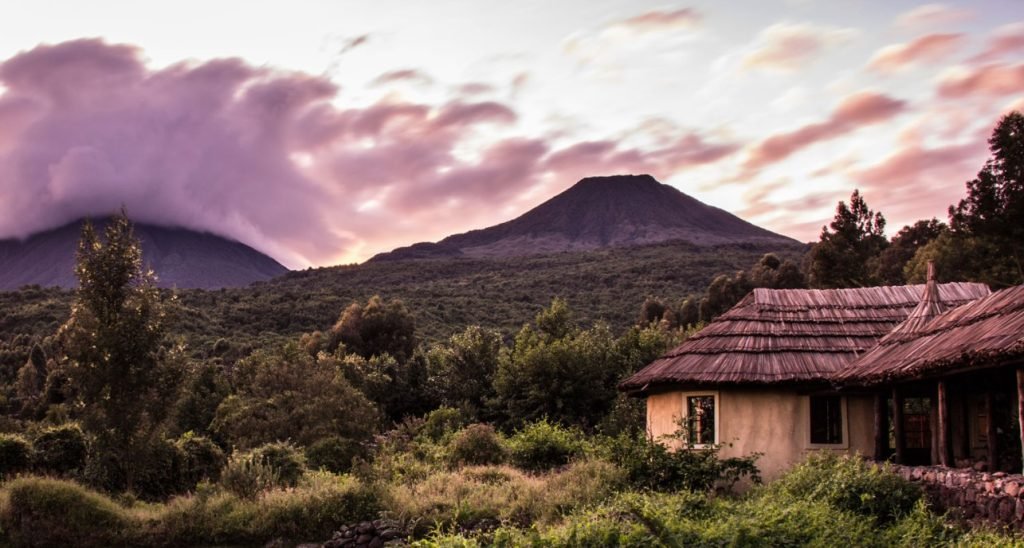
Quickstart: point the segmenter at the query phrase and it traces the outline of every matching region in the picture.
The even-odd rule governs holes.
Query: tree
[[[19,369],[16,380],[16,392],[21,404],[21,410],[23,414],[28,414],[36,408],[45,385],[47,374],[47,362],[46,355],[37,342],[33,346],[28,359],[24,365]]]
[[[525,325],[517,335],[512,347],[501,355],[494,382],[496,397],[495,404],[513,426],[545,418],[567,425],[591,427],[597,424],[610,408],[617,393],[615,385],[621,374],[622,364],[616,352],[614,338],[606,325],[599,325],[587,330],[581,330],[571,325],[571,312],[563,300],[555,299],[550,307],[538,314],[535,326]]]
[[[374,405],[346,379],[337,358],[324,353],[315,359],[293,342],[283,346],[257,352],[237,363],[230,375],[234,393],[223,400],[218,407],[211,428],[238,449],[248,449],[262,444],[290,440],[302,445],[308,445],[322,438],[336,436],[362,442],[375,432],[380,421],[378,412]]]
[[[69,372],[83,424],[108,466],[107,475],[118,479],[129,492],[134,489],[137,472],[145,467],[145,455],[163,433],[168,407],[175,398],[182,370],[179,364],[181,349],[166,345],[164,312],[152,272],[143,272],[141,249],[124,210],[107,224],[102,242],[89,222],[83,225],[75,270],[79,284],[70,318],[60,329]]]
[[[641,307],[638,321],[638,325],[645,326],[653,322],[660,322],[665,316],[666,312],[670,312],[666,306],[659,299],[652,297],[647,297]]]
[[[463,331],[452,336],[446,343],[434,345],[427,353],[429,381],[432,391],[441,405],[459,409],[475,422],[483,419],[481,413],[485,411],[487,402],[494,398],[493,380],[504,345],[500,333],[477,326],[470,326]]]
[[[838,203],[835,216],[829,227],[823,227],[819,242],[814,245],[808,256],[808,277],[811,286],[817,288],[870,287],[878,282],[872,275],[871,260],[889,245],[884,235],[885,220],[882,214],[871,210],[856,189],[851,196],[849,207],[843,200]]]
[[[990,248],[992,253],[977,257],[976,261],[983,261],[987,268],[979,280],[998,285],[1010,285],[1024,283],[1024,114],[1014,111],[1001,118],[988,141],[992,155],[974,180],[967,182],[967,196],[956,205],[949,208],[951,230],[959,239],[975,238],[982,249]]]
[[[374,356],[388,354],[401,363],[411,358],[416,347],[415,328],[415,321],[403,302],[397,299],[386,301],[376,295],[369,299],[365,305],[353,301],[343,312],[327,337],[312,336],[310,341],[323,340],[327,346],[322,349],[332,353],[340,344],[344,344],[346,349],[368,359]]]
[[[892,239],[889,246],[880,253],[874,263],[874,278],[884,285],[902,285],[907,281],[904,270],[919,249],[929,244],[949,229],[945,224],[933,218],[929,220],[920,220],[912,225],[904,226]]]

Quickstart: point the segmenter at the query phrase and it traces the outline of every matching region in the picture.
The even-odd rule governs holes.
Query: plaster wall
[[[686,395],[715,393],[717,400],[718,443],[725,444],[720,454],[724,457],[742,456],[757,452],[762,454],[757,463],[763,477],[767,482],[777,477],[793,465],[803,460],[809,451],[822,450],[870,455],[873,450],[873,398],[851,395],[843,396],[843,443],[832,445],[811,444],[810,439],[810,413],[809,396],[793,390],[767,389],[723,389],[712,391],[684,391],[664,393],[650,396],[647,401],[648,432],[655,438],[675,431],[677,422],[684,412],[683,402]]]

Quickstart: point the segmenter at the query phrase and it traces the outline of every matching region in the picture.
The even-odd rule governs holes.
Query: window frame
[[[714,409],[714,439],[712,443],[690,443],[688,435],[681,441],[684,447],[699,449],[705,448],[720,443],[721,435],[720,427],[721,415],[721,408],[719,395],[719,391],[688,391],[681,394],[682,411],[680,420],[682,425],[688,425],[689,421],[689,398],[696,397],[712,397]]]
[[[848,449],[850,444],[849,425],[848,402],[847,397],[837,394],[817,394],[805,396],[806,423],[806,443],[808,448],[813,449]],[[816,397],[832,397],[839,398],[839,402],[840,420],[839,418],[841,441],[838,443],[816,443],[812,441],[813,430],[812,426],[813,414],[813,407],[811,403],[811,399]]]

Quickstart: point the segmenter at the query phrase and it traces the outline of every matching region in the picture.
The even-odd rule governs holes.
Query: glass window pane
[[[843,442],[842,435],[842,423],[841,400],[840,396],[810,396],[811,443],[818,444],[839,444]]]
[[[714,397],[707,394],[707,396],[687,396],[687,432],[688,440],[691,445],[700,444],[715,444],[715,420]]]

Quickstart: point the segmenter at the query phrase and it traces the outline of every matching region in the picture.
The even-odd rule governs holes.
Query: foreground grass
[[[68,480],[20,476],[0,486],[0,525],[5,546],[103,546],[258,545],[277,538],[289,542],[322,541],[341,525],[386,516],[403,524],[419,546],[823,546],[1024,546],[1020,539],[992,531],[967,531],[949,524],[928,509],[913,485],[855,459],[815,458],[777,481],[738,498],[691,492],[655,493],[628,489],[621,469],[601,460],[582,460],[554,472],[532,475],[505,465],[435,468],[385,483],[319,472],[308,474],[296,488],[272,490],[253,500],[241,499],[214,486],[203,486],[194,494],[158,504],[116,501]]]

